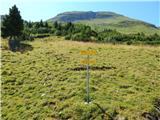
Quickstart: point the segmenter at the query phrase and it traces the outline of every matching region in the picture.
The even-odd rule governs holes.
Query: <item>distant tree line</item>
[[[28,34],[30,36],[32,36],[32,38],[39,37],[44,37],[48,36],[52,33],[51,26],[48,25],[48,22],[44,22],[41,20],[38,22],[34,22],[28,21],[30,22],[24,21],[24,32],[27,38]]]
[[[160,44],[160,36],[157,34],[156,33],[152,35],[146,35],[142,32],[143,33],[129,34],[124,34],[117,31],[116,30],[106,29],[101,32],[96,31],[92,30],[90,26],[88,26],[80,24],[74,24],[70,22],[68,23],[62,23],[54,22],[54,24],[53,26],[55,30],[54,34],[58,36],[64,36],[66,40],[74,40],[87,42],[88,41],[95,42],[112,43],[116,44],[119,43],[124,43],[129,45],[132,44]]]
[[[74,24],[70,22],[66,23],[62,23],[54,22],[54,25],[53,26],[55,30],[55,35],[59,36],[63,36],[66,38],[64,39],[71,40],[84,41],[88,41],[92,40],[92,39],[97,37],[97,32],[96,32],[93,30],[92,30],[90,26],[88,26],[80,24]]]
[[[25,34],[30,35],[31,35],[35,38],[41,38],[46,37],[50,35],[62,36],[67,40],[72,40],[88,42],[88,41],[95,42],[111,43],[115,44],[120,43],[118,44],[124,43],[129,45],[132,44],[160,44],[160,36],[157,34],[156,33],[152,35],[146,35],[142,32],[143,33],[129,34],[124,34],[119,32],[115,30],[110,29],[106,29],[100,32],[94,30],[89,26],[82,24],[67,22],[69,23],[63,23],[55,21],[53,24],[48,25],[48,23],[41,20],[42,21],[36,22],[30,22],[24,21],[24,30]]]
[[[123,34],[119,32],[115,31],[117,30],[113,30],[107,29],[109,30],[104,30],[103,32],[99,32],[98,35],[97,41],[104,42],[115,43],[113,44],[120,43],[125,43],[129,45],[132,44],[153,44],[151,45],[156,44],[160,44],[160,36],[157,34],[156,33],[152,35],[146,35],[142,32],[143,33],[129,34]]]

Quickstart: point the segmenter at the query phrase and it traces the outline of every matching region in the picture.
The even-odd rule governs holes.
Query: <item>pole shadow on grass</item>
[[[153,106],[154,106],[151,111],[147,112],[145,112],[141,115],[147,120],[160,120],[160,98],[156,98],[153,102]]]
[[[108,117],[108,120],[115,120],[118,114],[119,114],[115,109],[112,113],[108,113],[106,108],[105,110],[101,105],[100,107],[100,104],[94,102],[93,104],[97,106],[96,107],[100,110],[101,114],[101,118],[102,120],[106,120]]]

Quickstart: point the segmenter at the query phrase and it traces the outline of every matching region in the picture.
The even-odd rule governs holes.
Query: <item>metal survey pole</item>
[[[89,90],[89,81],[90,77],[89,68],[89,63],[87,63],[87,73],[86,86],[87,98],[87,103],[91,102],[90,101]],[[87,59],[89,62],[89,55],[87,55]]]
[[[81,53],[79,54],[83,55],[87,55],[84,60],[81,61],[81,64],[85,64],[86,66],[86,96],[85,103],[89,104],[90,102],[90,88],[89,84],[90,80],[90,64],[94,64],[97,62],[93,60],[90,60],[90,55],[95,55],[96,53],[96,51],[94,50],[83,50],[79,52]]]

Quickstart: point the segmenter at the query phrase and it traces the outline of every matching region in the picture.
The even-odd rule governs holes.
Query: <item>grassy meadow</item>
[[[115,119],[125,118],[127,120],[143,120],[142,113],[150,111],[154,109],[153,102],[156,98],[160,98],[160,46],[135,46],[119,45],[77,42],[75,41],[67,41],[60,37],[47,37],[49,38],[37,39],[30,42],[26,42],[28,46],[25,51],[10,52],[7,48],[6,40],[2,39],[2,59],[1,57],[2,65],[1,71],[2,79],[2,119],[7,120],[68,120],[110,120],[109,116]],[[97,51],[97,55],[91,56],[92,59],[96,60],[96,64],[91,65],[90,92],[91,100],[91,104],[85,104],[86,96],[86,87],[85,89],[86,74],[85,66],[80,64],[80,61],[86,57],[79,54],[81,50],[85,50],[89,48]]]
[[[137,21],[133,19],[128,20],[130,19],[126,17],[116,17],[118,18],[110,19],[99,19],[87,20],[83,20],[78,23],[80,23],[91,26],[92,29],[99,31],[103,31],[105,29],[109,29],[116,30],[121,33],[128,34],[136,34],[137,32],[141,33],[142,32],[146,34],[147,35],[152,35],[156,33],[159,35],[160,35],[160,30],[146,23],[144,23],[141,21]]]

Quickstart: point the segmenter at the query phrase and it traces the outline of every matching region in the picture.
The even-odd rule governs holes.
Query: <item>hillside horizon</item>
[[[93,10],[87,11],[88,10],[84,11],[86,10],[82,11],[76,10],[78,11],[67,11],[58,13],[54,16],[44,21],[52,20],[61,15],[67,14],[65,15],[69,14],[73,14],[78,13],[76,14],[83,13],[109,13],[121,16],[127,17],[131,19],[141,21],[154,26],[157,28],[160,28],[160,25],[156,25],[152,23],[148,22],[144,20],[136,19],[138,18],[129,17],[120,13],[111,11],[102,11],[104,10],[100,11],[102,10],[98,11],[91,11]]]
[[[78,13],[81,12],[86,13],[84,12],[98,13],[103,13],[104,12],[111,13],[119,15],[130,18],[136,20],[144,22],[149,24],[155,26],[155,27],[160,29],[160,25],[156,25],[152,23],[148,22],[144,20],[136,19],[138,18],[129,17],[123,14],[117,12],[109,11],[99,10],[101,11],[91,11],[93,10],[87,11],[88,10],[84,11],[86,10],[82,11],[76,10],[78,11],[70,11],[60,12],[55,15],[50,17],[51,18],[45,19],[43,19],[43,18],[39,20],[47,21],[53,19],[62,14]],[[8,15],[6,14],[2,14],[0,15],[1,21],[3,19],[5,15]],[[29,20],[23,19],[26,21],[38,22],[38,20],[34,21],[35,20]]]
[[[109,29],[116,30],[119,32],[127,34],[131,34],[142,33],[142,32],[148,35],[157,33],[158,34],[160,35],[160,27],[150,23],[137,19],[126,16],[125,15],[110,11],[68,11],[57,14],[56,16],[52,17],[45,21],[52,23],[56,21],[61,22],[69,22],[78,23],[90,26],[93,30],[104,31],[102,30]],[[4,17],[4,15],[1,15],[1,21],[3,21]]]
[[[56,21],[61,22],[69,22],[78,23],[90,26],[92,29],[100,31],[107,29],[117,30],[119,32],[127,34],[131,34],[140,33],[142,32],[149,35],[150,34],[154,34],[156,33],[160,35],[160,31],[159,27],[147,22],[133,18],[117,13],[109,11],[95,11],[97,12],[91,11],[65,11],[67,12],[60,13],[56,15],[56,16],[49,19],[47,21],[52,23]]]

